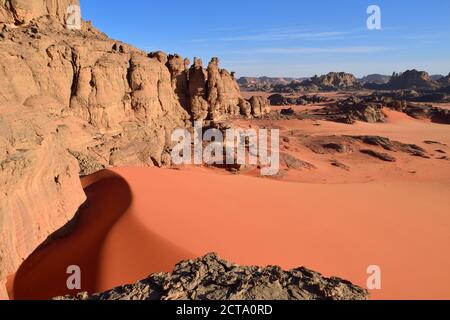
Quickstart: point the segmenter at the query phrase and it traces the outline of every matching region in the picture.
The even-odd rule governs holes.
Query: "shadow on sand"
[[[126,180],[116,173],[106,170],[89,177],[84,182],[87,201],[80,209],[75,218],[64,227],[57,231],[26,260],[19,269],[14,278],[12,297],[17,300],[35,299],[40,300],[68,294],[74,295],[78,292],[69,290],[66,283],[69,276],[67,272],[68,266],[75,265],[79,266],[81,270],[82,291],[93,293],[109,289],[115,286],[137,281],[154,272],[166,272],[173,269],[174,264],[191,256],[188,252],[180,249],[141,226],[132,214],[133,193]],[[116,234],[111,242],[107,240],[114,229]],[[143,268],[147,273],[142,274]]]

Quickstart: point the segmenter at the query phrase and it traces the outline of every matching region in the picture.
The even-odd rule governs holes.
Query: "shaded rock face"
[[[188,90],[188,67],[190,63],[189,59],[183,59],[180,55],[174,54],[176,55],[169,55],[168,59],[167,66],[170,72],[172,81],[172,87],[179,100],[180,104],[187,110],[189,105],[188,103],[189,99]]]
[[[219,68],[219,58],[213,58],[209,64],[207,70],[207,100],[210,107],[209,114],[210,119],[214,121],[219,121],[225,119],[229,116],[236,116],[240,115],[239,100],[241,98],[239,86],[235,80],[228,71]]]
[[[174,129],[191,127],[191,120],[206,119],[223,119],[241,114],[252,116],[250,103],[243,101],[233,75],[219,68],[217,59],[213,59],[208,70],[204,70],[200,60],[196,59],[189,70],[190,61],[177,55],[168,55],[163,52],[147,53],[124,43],[113,40],[83,21],[81,30],[68,30],[65,25],[67,7],[72,4],[79,4],[78,0],[0,0],[0,180],[2,187],[0,210],[0,299],[5,297],[3,285],[7,276],[14,273],[24,259],[51,233],[71,219],[85,199],[78,175],[86,175],[111,166],[157,166],[170,165],[170,136]]]
[[[356,90],[361,89],[361,85],[354,75],[348,73],[340,72],[331,72],[327,74],[320,76],[316,76],[312,78],[301,81],[297,80],[294,80],[288,84],[277,84],[272,86],[270,92],[279,93],[290,93],[309,92],[326,91],[349,90]]]
[[[439,84],[444,87],[449,87],[450,85],[450,72],[447,76],[443,77],[438,80]]]
[[[22,261],[42,243],[47,236],[70,220],[85,199],[78,175],[89,174],[109,166],[120,165],[162,165],[169,135],[174,129],[189,126],[189,116],[180,104],[172,87],[171,74],[165,64],[148,57],[144,52],[112,40],[85,23],[80,31],[66,30],[63,24],[55,17],[40,17],[19,28],[3,27],[0,43],[0,180],[2,184],[0,216],[0,287],[5,281],[6,277],[15,272]]]
[[[365,102],[358,98],[354,97],[349,97],[348,99],[337,102],[337,107],[347,115],[347,120],[350,124],[356,121],[361,121],[371,123],[383,122],[385,118],[381,110],[382,106],[378,104],[370,103]]]
[[[7,277],[15,272],[24,259],[32,252],[54,231],[60,228],[71,219],[85,199],[85,195],[79,179],[79,168],[77,160],[69,154],[65,141],[65,134],[62,128],[64,120],[55,117],[56,111],[48,109],[44,111],[28,106],[8,104],[0,106],[0,182],[2,186],[0,194],[0,299],[7,298],[4,288]]]
[[[389,82],[391,77],[387,75],[375,74],[371,74],[359,79],[359,82],[363,85],[371,83],[374,84],[385,84]]]
[[[0,0],[0,23],[4,23],[20,25],[28,22],[35,18],[47,15],[53,16],[61,22],[65,22],[67,9],[70,5],[79,5],[79,0]]]
[[[192,116],[195,121],[207,119],[208,115],[209,106],[206,100],[206,85],[207,75],[203,67],[202,60],[198,58],[194,58],[193,65],[190,67],[188,75],[189,82],[188,86],[189,92],[190,105],[190,109]]]
[[[367,291],[347,281],[337,278],[325,278],[320,274],[305,268],[301,268],[285,271],[278,267],[249,267],[239,266],[220,259],[216,254],[209,254],[203,258],[179,263],[171,274],[162,273],[152,275],[148,278],[135,284],[116,288],[110,291],[90,296],[85,293],[75,298],[67,297],[55,298],[61,300],[195,300],[367,300],[369,296]]]
[[[445,124],[450,124],[450,110],[437,107],[426,106],[407,105],[404,110],[405,113],[412,117],[420,119],[422,118],[429,119],[434,123]]]
[[[235,79],[233,74],[224,69],[219,69],[219,58],[212,58],[205,71],[202,61],[198,58],[194,58],[194,62],[188,71],[179,72],[183,78],[180,84],[176,86],[177,88],[176,92],[182,92],[181,88],[185,87],[184,77],[187,73],[187,92],[184,96],[187,100],[186,106],[194,121],[210,120],[215,122],[227,120],[229,118],[237,117],[241,115],[250,117],[254,114],[249,103],[241,97],[240,89]],[[176,64],[180,65],[181,59]],[[180,102],[184,99],[180,97]],[[186,65],[186,59],[183,64]]]
[[[426,105],[410,103],[409,101],[418,102],[429,102],[433,101],[444,102],[449,101],[447,95],[438,93],[424,94],[420,94],[414,91],[401,91],[383,95],[375,93],[364,98],[364,101],[368,103],[374,103],[385,106],[396,111],[405,113],[413,118],[424,119],[428,119],[435,123],[444,124],[450,124],[450,111],[447,109],[438,107],[434,107],[430,104]]]
[[[413,156],[421,157],[422,158],[428,159],[431,157],[427,154],[426,150],[419,146],[414,144],[407,144],[400,142],[396,141],[392,141],[386,137],[374,136],[353,136],[352,138],[360,141],[366,144],[374,146],[378,146],[388,151],[403,152]]]
[[[276,106],[297,105],[302,105],[315,104],[334,101],[331,99],[323,96],[317,95],[304,95],[297,98],[293,97],[286,97],[281,94],[274,94],[268,97],[268,98],[272,106]]]
[[[311,78],[310,83],[318,87],[322,90],[335,90],[340,89],[338,90],[356,89],[360,88],[360,84],[354,75],[348,73],[340,72],[339,73],[335,72],[331,72],[326,75],[321,75],[323,76]],[[308,85],[308,82],[304,83]]]
[[[383,161],[388,162],[396,162],[396,158],[386,153],[384,153],[376,151],[369,149],[364,149],[359,151],[364,154],[365,154]]]
[[[261,96],[254,96],[249,99],[250,107],[251,105],[252,114],[256,117],[261,117],[271,112],[270,103],[268,99]]]
[[[334,106],[327,107],[323,109],[327,114],[326,118],[332,121],[341,122],[351,124],[355,123],[357,121],[372,123],[384,122],[385,116],[382,111],[383,106],[381,103],[367,102],[355,96],[348,97],[350,98],[337,101]]]
[[[395,73],[393,74],[389,82],[385,84],[376,84],[370,83],[365,86],[369,89],[382,90],[394,90],[417,89],[435,89],[440,87],[439,83],[431,78],[429,74],[426,72],[413,69],[414,70],[407,70],[401,74]]]
[[[237,80],[238,84],[242,90],[246,91],[255,92],[259,91],[266,92],[272,92],[276,86],[282,87],[287,86],[291,83],[298,83],[307,79],[308,78],[284,78],[262,77],[242,77]]]

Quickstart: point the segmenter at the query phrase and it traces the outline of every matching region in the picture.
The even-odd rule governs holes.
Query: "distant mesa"
[[[243,77],[238,80],[242,91],[259,91],[277,93],[292,93],[326,91],[349,90],[356,90],[361,89],[361,85],[354,75],[343,72],[332,72],[321,76],[315,76],[311,78],[267,78],[269,77],[255,78]]]
[[[385,84],[389,82],[391,78],[391,76],[379,74],[371,74],[366,76],[365,76],[362,78],[358,79],[361,84],[364,85],[368,83],[379,84]]]
[[[258,91],[274,93],[287,94],[315,92],[330,92],[342,90],[347,91],[355,91],[363,89],[376,90],[441,90],[450,87],[450,76],[435,75],[431,76],[426,72],[413,69],[400,73],[395,73],[391,76],[379,74],[371,74],[358,79],[353,74],[342,72],[331,72],[325,75],[308,78],[277,78],[263,77],[259,78],[243,77],[237,81],[243,91]]]
[[[86,199],[78,175],[88,175],[104,168],[123,166],[169,166],[171,145],[170,136],[175,129],[192,127],[193,120],[219,122],[235,117],[251,118],[263,116],[271,111],[268,99],[256,96],[249,100],[243,98],[233,73],[219,67],[219,59],[214,57],[205,68],[200,59],[194,58],[193,63],[177,54],[169,55],[161,51],[149,53],[122,42],[112,39],[83,20],[80,31],[66,29],[67,9],[70,5],[79,5],[79,0],[0,0],[0,164],[0,181],[5,192],[0,195],[0,230],[10,230],[10,224],[25,226],[23,230],[0,233],[0,299],[4,296],[4,285],[7,277],[15,272],[24,259],[40,245],[50,233],[66,224]],[[28,237],[20,236],[24,231]]]
[[[388,82],[384,84],[370,83],[366,84],[366,89],[381,90],[398,90],[413,89],[417,90],[430,89],[437,89],[442,86],[440,83],[432,79],[428,73],[424,71],[419,71],[414,69],[412,70],[408,70],[402,73],[394,73]]]

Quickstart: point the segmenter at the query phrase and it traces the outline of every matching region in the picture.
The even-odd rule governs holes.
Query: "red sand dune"
[[[89,202],[81,212],[78,223],[73,233],[38,251],[26,261],[16,276],[14,284],[15,299],[46,298],[67,293],[65,271],[68,265],[75,264],[81,266],[83,290],[97,292],[122,284],[135,282],[153,272],[169,271],[178,260],[201,255],[213,251],[218,252],[222,257],[241,264],[278,264],[285,268],[306,266],[330,276],[340,276],[364,287],[367,279],[366,269],[370,265],[379,265],[382,270],[382,290],[372,292],[373,299],[410,298],[450,298],[450,256],[448,250],[450,243],[450,205],[448,198],[450,187],[448,183],[430,182],[417,183],[379,182],[352,184],[306,184],[274,181],[266,179],[205,173],[204,169],[191,168],[179,171],[147,168],[128,168],[100,173],[84,181]]]

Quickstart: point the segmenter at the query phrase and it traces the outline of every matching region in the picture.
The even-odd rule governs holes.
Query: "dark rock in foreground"
[[[151,275],[150,277],[135,284],[119,287],[109,291],[91,296],[87,294],[81,294],[74,298],[68,297],[55,298],[59,300],[367,300],[369,296],[367,291],[347,281],[337,278],[325,278],[321,274],[302,268],[286,271],[278,267],[245,267],[235,265],[220,259],[213,253],[197,260],[180,262],[175,268],[172,274],[163,273]]]

